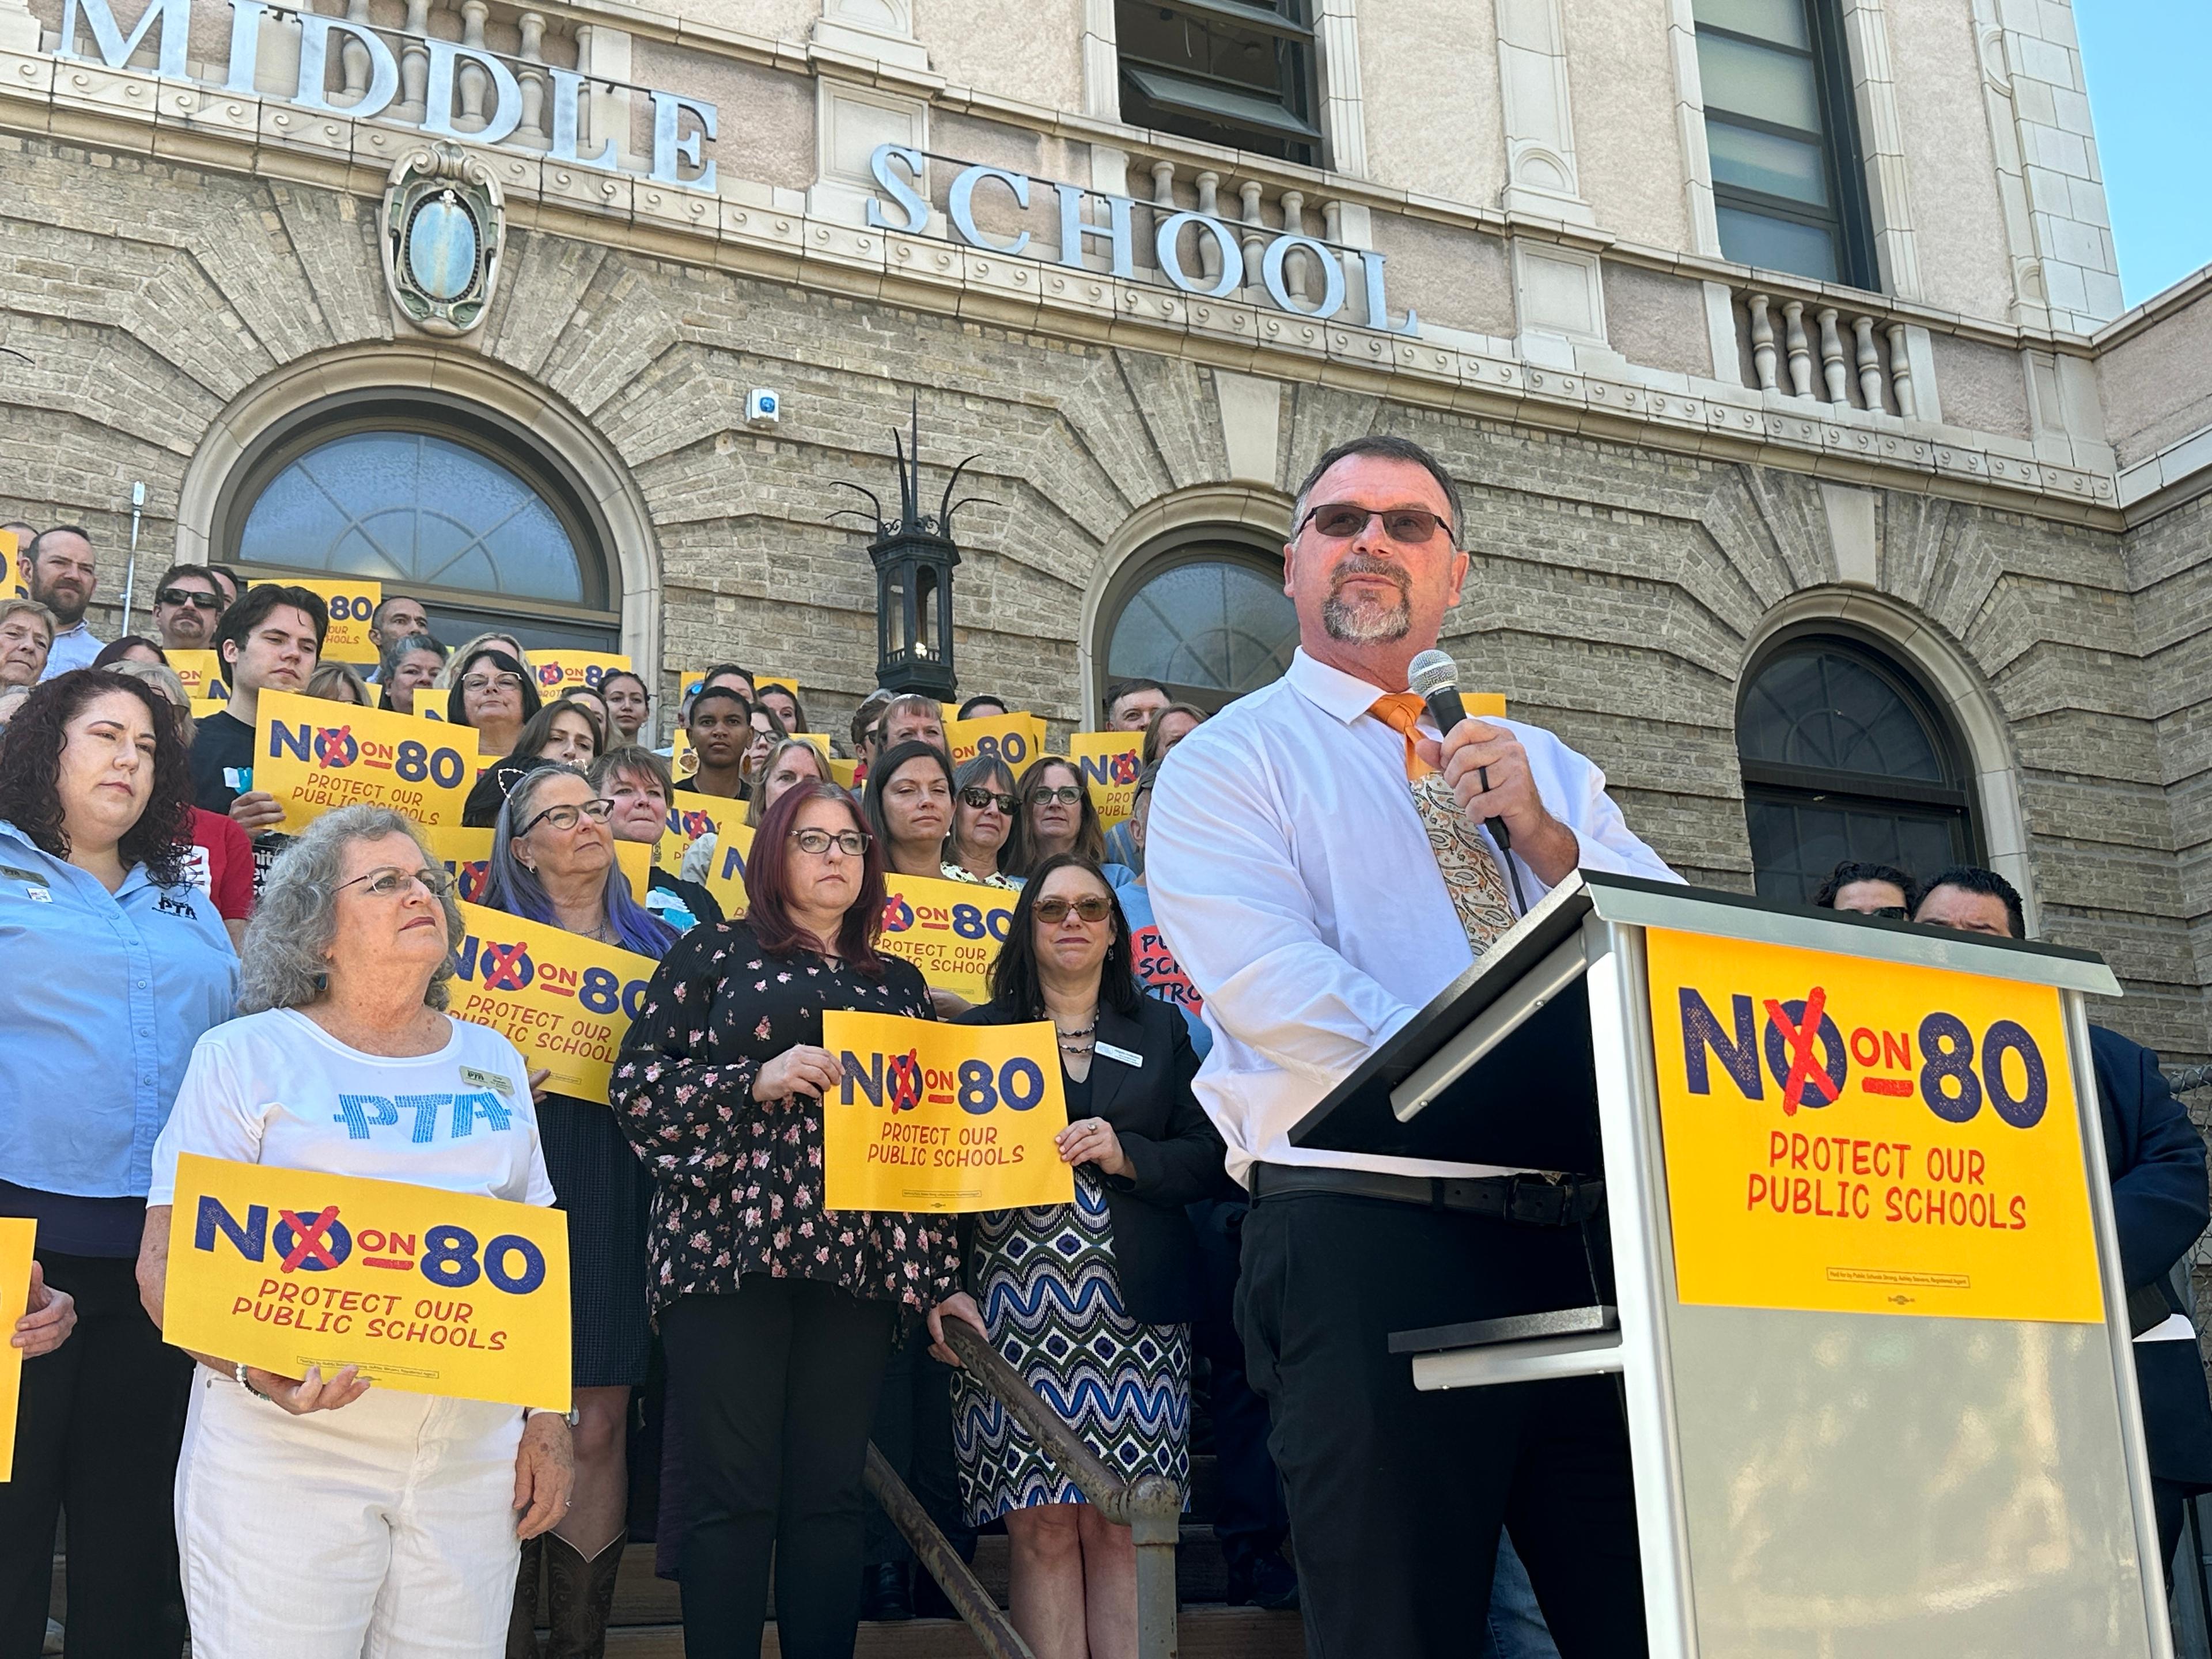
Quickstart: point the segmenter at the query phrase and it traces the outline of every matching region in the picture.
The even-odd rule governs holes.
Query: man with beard
[[[84,614],[96,592],[97,579],[93,547],[87,532],[76,526],[60,526],[40,532],[18,556],[29,598],[46,606],[55,617],[57,629],[42,678],[52,678],[68,671],[89,665],[103,645],[85,623]]]
[[[165,571],[155,586],[152,617],[163,651],[209,649],[219,617],[228,605],[216,579],[205,567],[194,563],[179,563]]]
[[[1286,675],[1196,728],[1159,775],[1146,830],[1146,873],[1158,923],[1200,997],[1215,1041],[1194,1086],[1227,1143],[1229,1172],[1250,1189],[1237,1313],[1251,1382],[1271,1407],[1271,1444],[1289,1499],[1310,1652],[1386,1656],[1461,1654],[1487,1601],[1502,1523],[1510,1530],[1562,1656],[1639,1656],[1646,1643],[1625,1420],[1614,1384],[1601,1376],[1423,1394],[1387,1340],[1396,1331],[1611,1300],[1601,1215],[1589,1184],[1550,1186],[1529,1170],[1295,1148],[1290,1128],[1492,945],[1515,921],[1502,860],[1513,859],[1531,902],[1581,867],[1667,880],[1672,873],[1626,827],[1596,767],[1546,731],[1515,720],[1469,719],[1439,734],[1407,686],[1410,659],[1433,645],[1468,571],[1458,489],[1439,462],[1409,440],[1371,435],[1331,449],[1301,486],[1284,558],[1302,643]],[[1510,830],[1510,854],[1482,827],[1494,817]]]

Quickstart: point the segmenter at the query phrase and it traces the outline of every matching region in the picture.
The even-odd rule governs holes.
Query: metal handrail
[[[922,1566],[933,1577],[990,1659],[1036,1659],[1030,1649],[976,1577],[970,1565],[962,1559],[872,1441],[869,1443],[863,1483],[910,1546]]]
[[[1182,1492],[1174,1481],[1152,1473],[1125,1481],[1097,1457],[972,1326],[949,1318],[942,1322],[945,1343],[958,1357],[972,1379],[1000,1401],[1106,1520],[1131,1528],[1137,1557],[1139,1659],[1177,1659],[1179,1640],[1175,1551],[1180,1537]],[[869,1490],[948,1596],[991,1659],[1034,1659],[1030,1648],[877,1448],[870,1443],[864,1478]]]

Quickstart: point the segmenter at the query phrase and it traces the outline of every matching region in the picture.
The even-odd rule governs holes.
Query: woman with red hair
[[[849,1655],[856,1631],[863,1549],[863,1468],[878,1383],[896,1339],[952,1289],[959,1267],[952,1218],[870,1212],[824,1212],[822,1097],[839,1085],[840,1066],[822,1043],[823,1012],[842,1009],[931,1018],[930,995],[917,969],[876,949],[885,895],[881,853],[853,798],[832,783],[795,784],[765,815],[745,870],[749,908],[743,919],[692,929],[663,957],[614,1068],[611,1102],[653,1182],[649,1278],[685,1450],[689,1510],[679,1559],[687,1653],[696,1659],[758,1655],[773,1553],[780,1644],[785,1654]]]

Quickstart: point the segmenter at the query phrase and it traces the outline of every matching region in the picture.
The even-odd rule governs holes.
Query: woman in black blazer
[[[974,1325],[1104,1462],[1126,1479],[1151,1471],[1187,1486],[1191,1320],[1197,1311],[1197,1244],[1183,1206],[1224,1190],[1224,1144],[1191,1093],[1197,1060],[1181,1014],[1138,991],[1127,924],[1097,864],[1065,854],[1044,860],[1027,881],[992,978],[993,1001],[962,1017],[963,1023],[1007,1024],[1051,1018],[1057,1030],[1069,1119],[1056,1144],[1076,1176],[1073,1202],[975,1215],[963,1244],[967,1286],[929,1316],[938,1358],[957,1364],[942,1344],[942,1319],[955,1316]],[[1129,1532],[1104,1522],[994,1398],[961,1376],[955,1380],[955,1439],[969,1519],[978,1525],[1004,1516],[1011,1543],[1011,1616],[1038,1659],[1133,1659],[1136,1652],[1135,1556]]]

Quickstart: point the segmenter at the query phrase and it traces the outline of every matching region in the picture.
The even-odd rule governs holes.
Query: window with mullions
[[[1693,0],[1699,67],[1719,233],[1725,257],[1747,264],[1868,289],[1879,287],[1847,64],[1834,0]]]
[[[1304,0],[1116,0],[1116,30],[1122,119],[1133,125],[1309,165],[1322,164],[1322,135],[1316,121],[1315,40]]]
[[[1144,564],[1110,592],[1102,614],[1105,681],[1139,678],[1161,682],[1175,699],[1216,711],[1240,695],[1274,681],[1287,669],[1297,642],[1297,621],[1293,605],[1283,591],[1279,562],[1269,568],[1257,549],[1235,543],[1197,539],[1179,544],[1164,557]]]
[[[1738,739],[1756,890],[1760,897],[1787,902],[1806,902],[1835,865],[1847,860],[1890,863],[1923,878],[1954,863],[1979,861],[1969,784],[1960,747],[1935,701],[1900,666],[1860,641],[1824,635],[1796,637],[1772,649],[1747,677],[1739,713]]]

